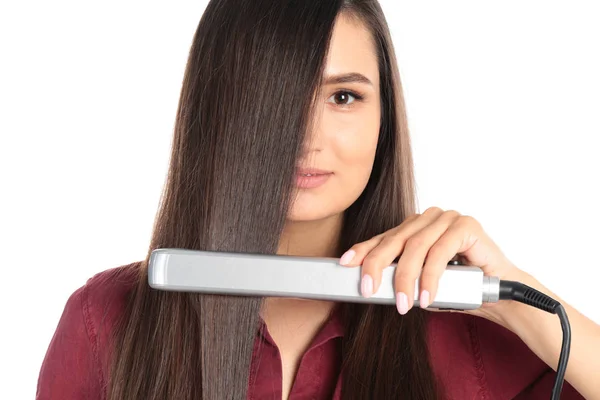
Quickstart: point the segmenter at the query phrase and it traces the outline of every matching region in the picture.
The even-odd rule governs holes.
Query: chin
[[[323,220],[343,213],[359,196],[362,190],[355,190],[347,191],[341,190],[337,191],[327,190],[329,191],[318,193],[312,192],[302,193],[298,194],[295,200],[292,204],[287,216],[287,220],[293,222],[303,222]]]
[[[332,210],[318,209],[304,209],[297,207],[293,207],[293,209],[288,213],[287,220],[294,222],[303,222],[320,220],[325,219],[331,216],[340,213]]]
[[[300,195],[292,205],[291,209],[287,216],[287,220],[296,222],[321,220],[344,211],[330,202],[331,200],[327,201],[320,197],[323,196],[312,196]]]

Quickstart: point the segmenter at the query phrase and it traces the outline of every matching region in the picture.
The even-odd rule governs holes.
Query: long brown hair
[[[203,399],[207,400],[244,399],[247,395],[249,370],[262,299],[155,291],[147,285],[147,263],[152,250],[162,247],[275,254],[289,207],[295,166],[311,117],[314,93],[318,93],[335,19],[342,11],[362,21],[373,34],[379,66],[382,113],[380,134],[374,167],[365,191],[345,213],[340,246],[342,250],[400,224],[409,215],[415,212],[413,165],[401,83],[387,23],[377,0],[211,0],[202,16],[192,44],[184,76],[175,125],[170,166],[147,257],[140,265],[138,282],[128,299],[128,306],[116,331],[108,389],[108,399],[180,400]],[[343,313],[347,325],[343,345],[343,399],[437,399],[440,395],[429,360],[425,336],[425,312],[416,308],[401,318],[393,306],[343,304]]]

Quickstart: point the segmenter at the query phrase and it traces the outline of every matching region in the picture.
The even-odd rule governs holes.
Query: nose
[[[320,111],[313,120],[312,126],[309,124],[310,127],[305,135],[302,150],[302,158],[306,158],[312,154],[322,152],[324,145],[324,132],[322,131]]]
[[[308,131],[305,137],[300,156],[300,162],[302,165],[314,167],[315,165],[315,157],[321,152],[323,148],[322,139],[323,136],[318,130],[314,129]]]

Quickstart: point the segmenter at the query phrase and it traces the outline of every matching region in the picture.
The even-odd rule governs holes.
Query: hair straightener
[[[360,268],[345,267],[340,265],[337,258],[323,258],[200,251],[180,249],[159,249],[152,252],[148,272],[150,286],[157,289],[172,291],[184,291],[230,295],[273,297],[294,297],[345,302],[388,304],[395,305],[395,294],[393,286],[393,280],[396,264],[384,269],[380,288],[371,298],[364,298],[360,292]],[[480,268],[456,265],[449,265],[440,280],[435,301],[429,306],[433,308],[465,310],[479,308],[483,302],[497,302],[499,298],[499,278],[485,276]],[[418,279],[415,292],[415,305],[418,305]]]
[[[376,293],[367,299],[360,294],[360,268],[341,266],[338,258],[322,258],[207,251],[171,248],[155,249],[151,254],[148,267],[148,283],[152,288],[166,291],[195,292],[211,294],[270,297],[290,297],[360,303],[384,304],[395,305],[395,292],[393,286],[393,279],[397,264],[393,264],[383,270],[381,285]],[[556,378],[551,399],[559,399],[570,350],[570,328],[566,312],[561,304],[547,295],[519,282],[501,280],[497,277],[485,276],[480,267],[460,265],[457,260],[449,263],[440,279],[436,296],[429,308],[452,310],[464,310],[477,309],[484,303],[490,303],[502,300],[515,300],[558,315],[563,329],[563,340]],[[419,307],[419,279],[416,279],[414,305]]]

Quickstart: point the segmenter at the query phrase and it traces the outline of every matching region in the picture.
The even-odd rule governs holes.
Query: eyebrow
[[[352,82],[367,84],[373,86],[372,82],[368,78],[363,75],[359,73],[354,72],[350,73],[335,75],[326,76],[323,80],[324,85],[333,84],[350,83],[354,83]]]

